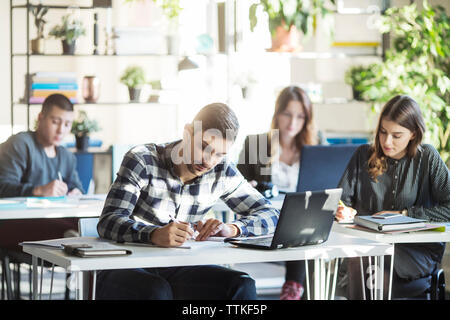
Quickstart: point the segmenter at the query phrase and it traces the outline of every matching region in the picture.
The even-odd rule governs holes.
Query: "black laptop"
[[[284,199],[276,229],[272,237],[260,238],[253,239],[250,237],[240,240],[230,240],[228,242],[241,247],[260,249],[277,249],[324,243],[328,238],[342,192],[341,188],[318,191],[311,191],[291,193],[287,193]]]

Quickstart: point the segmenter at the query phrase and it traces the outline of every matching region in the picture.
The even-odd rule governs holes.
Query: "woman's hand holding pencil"
[[[343,200],[339,200],[339,203],[335,217],[338,222],[341,223],[348,223],[353,222],[353,219],[357,212],[356,210],[352,208],[345,205],[342,201]]]

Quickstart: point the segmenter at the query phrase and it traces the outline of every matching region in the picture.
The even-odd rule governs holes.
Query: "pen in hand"
[[[187,223],[191,229],[192,229],[193,233],[192,237],[189,239],[193,239],[195,240],[199,233],[198,231],[194,229],[194,227],[192,223]],[[182,223],[172,215],[170,215],[170,218],[169,223],[173,222],[178,223]]]
[[[62,176],[60,171],[58,171],[58,179],[61,181],[63,181]]]

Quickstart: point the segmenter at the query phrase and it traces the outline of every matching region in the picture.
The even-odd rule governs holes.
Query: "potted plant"
[[[260,6],[268,14],[269,22],[269,27],[272,37],[272,46],[271,51],[297,51],[299,47],[299,31],[308,36],[313,28],[314,19],[318,16],[324,16],[332,12],[327,7],[328,2],[335,5],[336,0],[316,0],[312,1],[308,0],[259,0],[259,2],[255,3],[250,6],[249,12],[250,26],[252,32],[257,24],[257,10]]]
[[[37,33],[36,38],[31,40],[31,50],[32,54],[42,54],[44,50],[44,26],[46,22],[44,19],[44,17],[48,11],[48,7],[41,4],[36,5],[30,5],[29,9],[34,17],[34,23],[36,27]]]
[[[146,84],[145,73],[144,69],[139,66],[128,66],[124,71],[120,79],[120,82],[127,86],[129,92],[130,102],[139,102],[140,94],[142,86]]]
[[[96,132],[100,130],[100,128],[97,121],[89,119],[85,111],[79,111],[79,117],[73,121],[71,131],[71,133],[75,135],[76,143],[76,149],[79,151],[87,151],[89,143],[89,133]]]
[[[63,54],[74,54],[76,46],[76,40],[81,36],[86,34],[86,30],[83,26],[81,20],[72,20],[69,14],[62,17],[62,23],[53,27],[49,34],[50,35],[55,37],[61,39],[63,48]]]
[[[356,65],[351,67],[346,71],[345,76],[345,82],[352,87],[353,98],[358,101],[362,101],[366,100],[361,95],[365,88],[365,81],[375,77],[373,70],[375,67],[374,63],[368,66]]]
[[[150,81],[149,83],[151,86],[151,93],[149,97],[148,102],[157,103],[159,100],[160,90],[162,89],[161,82],[160,80],[153,80],[155,81]]]

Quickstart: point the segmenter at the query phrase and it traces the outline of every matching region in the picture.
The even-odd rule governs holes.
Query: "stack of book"
[[[360,226],[364,227],[380,232],[385,232],[405,230],[409,231],[423,228],[427,228],[426,220],[413,218],[399,214],[387,213],[383,214],[370,216],[358,216],[358,215],[354,217],[354,223]]]
[[[58,93],[66,96],[73,103],[77,103],[77,96],[78,86],[75,72],[37,72],[31,75],[31,81],[30,104],[42,104],[46,97],[52,94]]]

